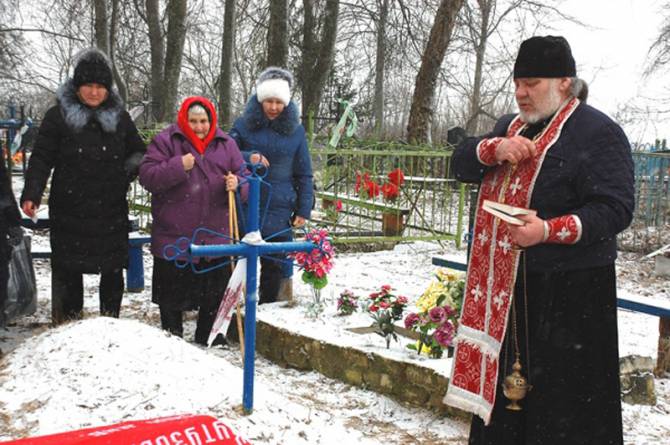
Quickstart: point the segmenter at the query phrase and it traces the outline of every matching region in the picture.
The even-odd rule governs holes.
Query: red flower
[[[370,312],[374,312],[378,311],[379,307],[374,304],[369,306],[369,310]]]
[[[385,183],[381,188],[382,193],[385,200],[393,200],[399,197],[399,188],[396,184],[392,183]]]
[[[387,175],[389,179],[390,182],[398,187],[399,187],[404,183],[404,179],[405,177],[403,172],[400,168],[396,168]]]
[[[335,208],[336,212],[341,212],[342,210],[342,202],[341,200],[337,200],[335,203]]]
[[[368,179],[369,180],[366,180],[364,185],[367,193],[368,198],[369,197],[375,197],[379,195],[380,191],[380,185],[375,182]]]

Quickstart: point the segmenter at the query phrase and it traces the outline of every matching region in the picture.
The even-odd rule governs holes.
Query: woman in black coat
[[[117,93],[111,89],[112,81],[111,67],[105,55],[96,49],[86,49],[77,58],[73,77],[60,87],[57,93],[57,105],[48,110],[42,122],[26,175],[21,204],[25,213],[32,218],[39,206],[49,175],[53,169],[49,206],[52,276],[52,318],[54,323],[80,317],[83,304],[82,273],[100,274],[100,314],[118,317],[124,288],[122,269],[127,263],[129,221],[126,194],[130,183],[136,176],[145,148],[136,128]]]

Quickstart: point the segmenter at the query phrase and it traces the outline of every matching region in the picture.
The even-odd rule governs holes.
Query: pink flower
[[[386,301],[384,301],[382,300],[379,304],[380,308],[384,309],[388,309],[391,305]]]
[[[393,288],[389,285],[387,284],[381,286],[381,289],[386,292],[391,292],[389,291]]]
[[[411,313],[406,316],[406,317],[404,321],[405,327],[406,329],[410,329],[414,327],[418,322],[419,320],[419,316],[415,313]]]
[[[438,306],[433,308],[429,311],[429,314],[430,320],[436,323],[442,323],[446,318],[446,313],[444,309],[444,308]]]
[[[398,296],[397,299],[397,303],[403,305],[404,305],[408,303],[408,299],[406,297],[402,296]]]
[[[369,306],[369,311],[372,312],[376,312],[380,309],[379,308],[377,305],[373,304]]]

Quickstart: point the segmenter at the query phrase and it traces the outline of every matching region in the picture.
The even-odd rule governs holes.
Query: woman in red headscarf
[[[183,102],[176,123],[159,133],[150,144],[140,169],[140,182],[152,195],[152,239],[151,248],[154,259],[152,290],[152,302],[159,304],[162,328],[178,336],[183,336],[182,313],[186,310],[199,309],[195,340],[198,344],[206,344],[221,298],[230,277],[230,267],[221,267],[204,274],[195,274],[190,267],[180,269],[164,258],[164,247],[175,243],[179,237],[190,237],[196,228],[207,228],[222,234],[229,234],[228,203],[228,191],[237,190],[244,161],[235,141],[216,126],[216,110],[210,101],[202,97],[190,97]],[[223,238],[202,232],[194,242],[198,244],[220,244],[225,242]],[[217,260],[203,259],[199,261],[198,269],[210,268]],[[247,187],[243,186],[241,192],[242,199],[246,199]]]

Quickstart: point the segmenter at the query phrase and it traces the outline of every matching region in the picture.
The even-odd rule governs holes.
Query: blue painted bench
[[[126,276],[126,291],[137,293],[143,291],[145,285],[142,249],[143,245],[151,242],[151,237],[146,235],[139,234],[138,232],[129,232],[128,266]],[[28,218],[22,218],[22,226],[31,229],[45,229],[49,227],[49,220],[46,218],[40,218],[35,222]],[[33,259],[49,259],[52,252],[48,249],[35,249],[31,252]]]
[[[670,303],[666,302],[661,302],[643,297],[629,296],[617,298],[617,306],[622,309],[643,313],[659,317],[659,342],[657,364],[655,372],[658,376],[666,372],[670,373]],[[459,260],[445,257],[432,257],[432,264],[437,266],[450,268],[461,271],[467,271],[467,264]]]

